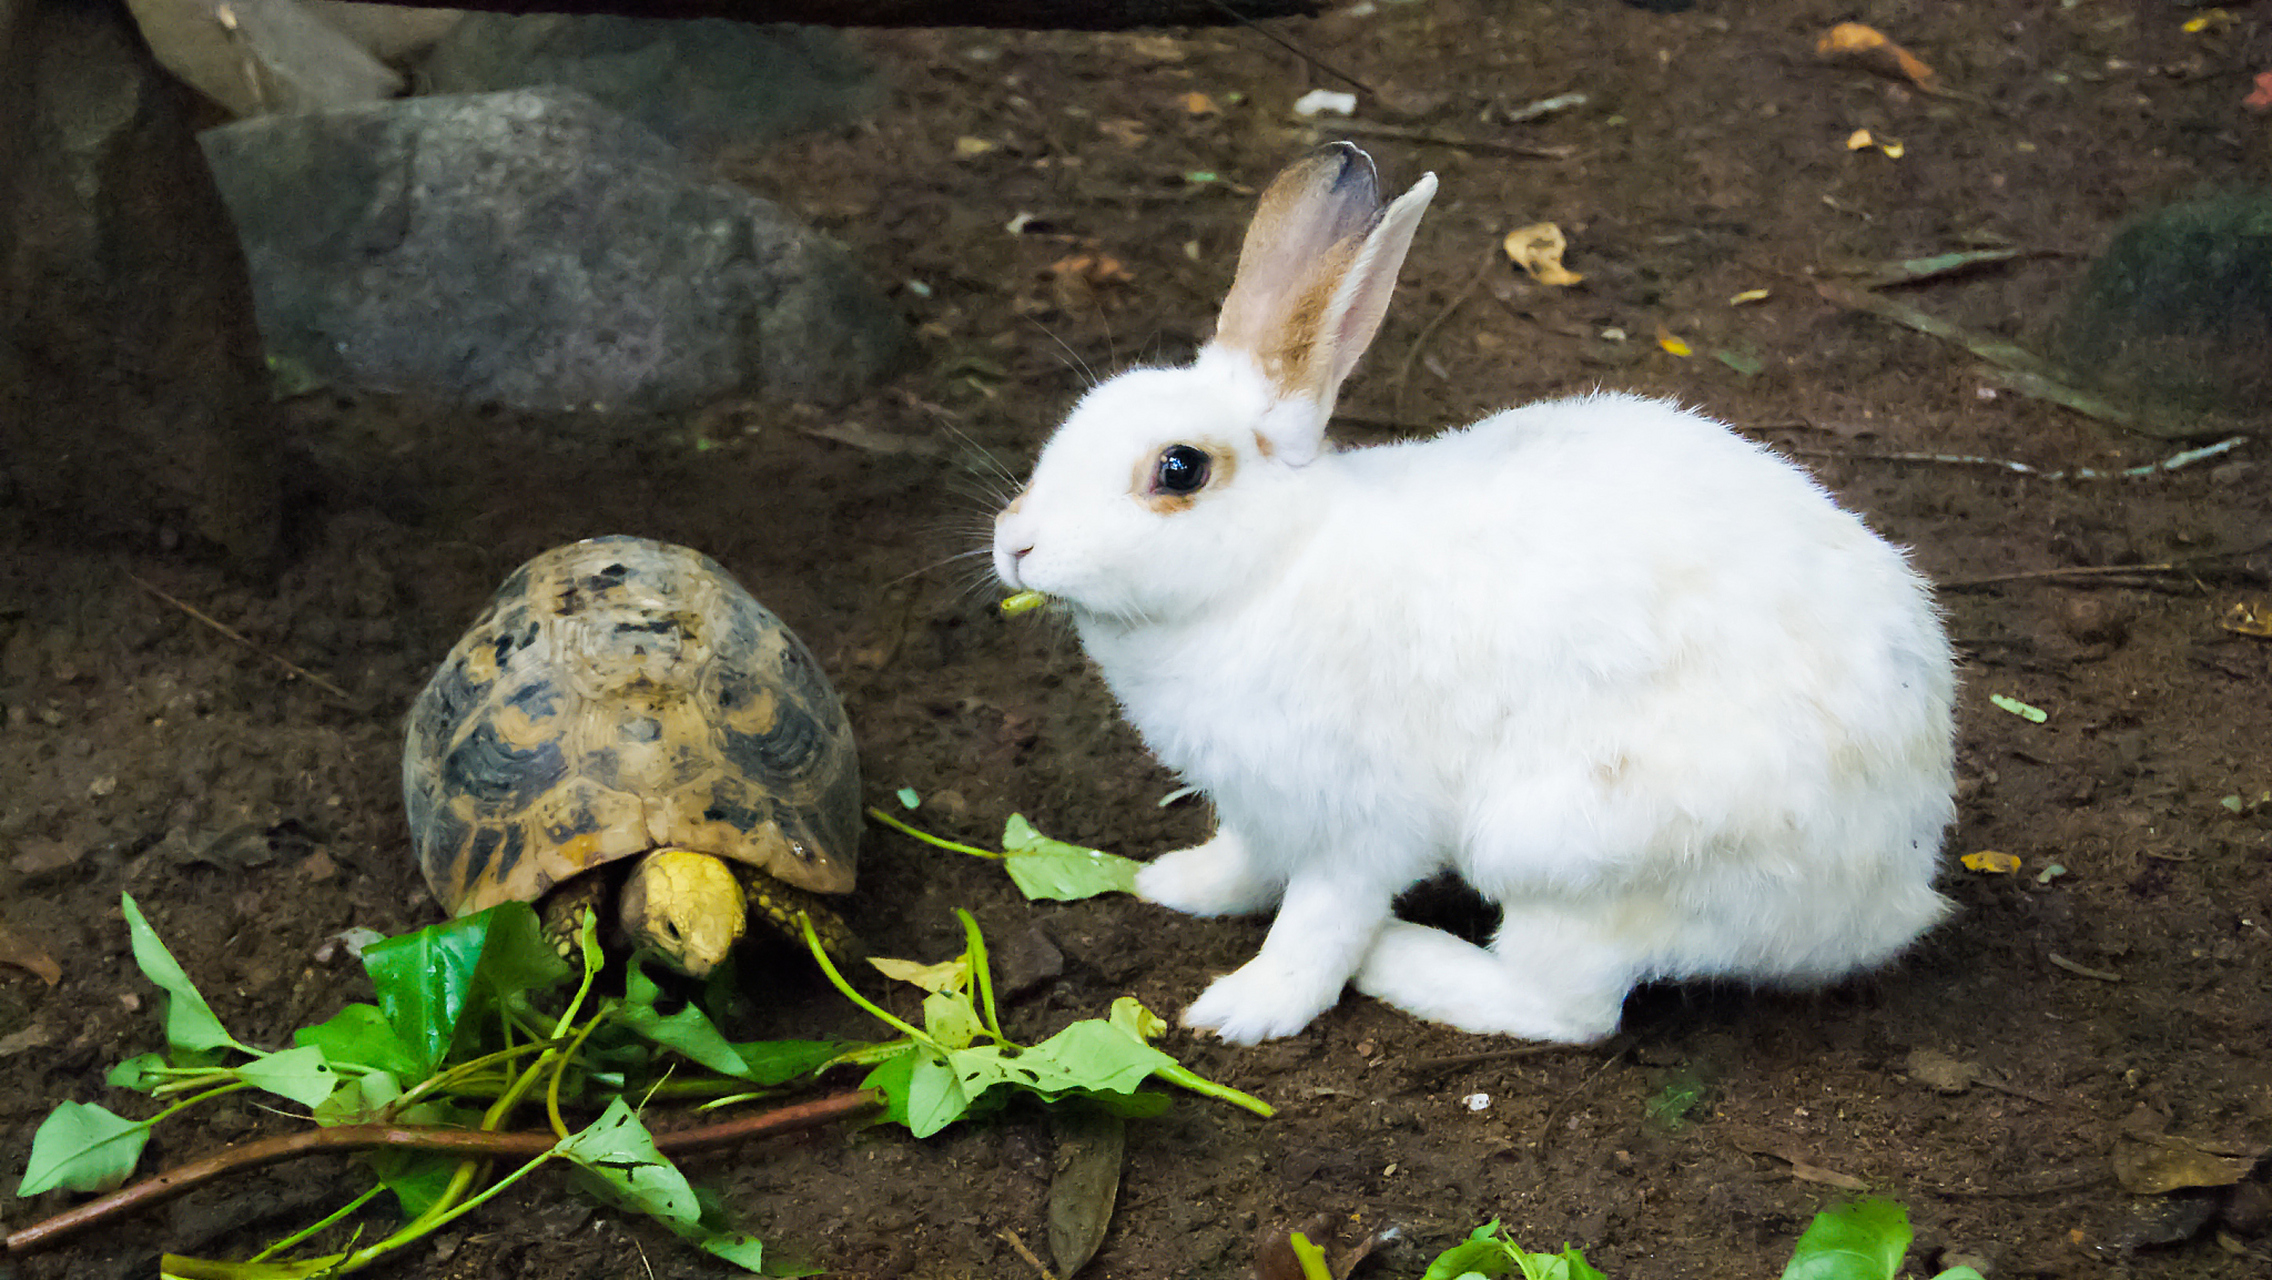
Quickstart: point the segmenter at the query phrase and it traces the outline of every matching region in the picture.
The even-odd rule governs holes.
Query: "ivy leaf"
[[[120,1186],[131,1173],[150,1135],[148,1122],[129,1121],[96,1104],[64,1102],[51,1113],[35,1133],[18,1196],[29,1197],[60,1186],[78,1192],[106,1191]]]
[[[417,1068],[403,1077],[424,1079],[443,1064],[469,1014],[533,989],[565,981],[572,971],[544,938],[534,910],[523,902],[511,902],[366,947],[362,958],[378,994],[378,1003],[401,1043],[415,1056]]]
[[[145,976],[167,993],[166,1035],[169,1046],[184,1053],[199,1054],[222,1048],[235,1048],[247,1053],[257,1053],[231,1036],[146,919],[131,894],[122,894],[122,909],[130,934],[132,953]]]
[[[1913,1237],[1903,1205],[1884,1198],[1865,1198],[1819,1213],[1795,1246],[1791,1261],[1782,1273],[1782,1280],[1893,1280]]]
[[[403,1041],[383,1011],[373,1004],[351,1003],[325,1022],[294,1031],[295,1045],[316,1047],[333,1067],[362,1067],[386,1072],[399,1079],[416,1077],[420,1068],[419,1053]]]
[[[1021,892],[1030,900],[1080,900],[1111,892],[1134,893],[1135,875],[1141,865],[1134,860],[1042,836],[1022,815],[1012,814],[1006,823],[1002,839],[1005,869]]]
[[[145,1053],[119,1063],[105,1075],[105,1085],[141,1092],[151,1092],[170,1078],[165,1072],[168,1065],[164,1056],[157,1053]]]
[[[326,1061],[322,1050],[314,1046],[301,1046],[293,1049],[260,1055],[237,1069],[238,1076],[255,1086],[312,1108],[328,1099],[339,1086],[340,1077]]]
[[[1568,1246],[1558,1253],[1534,1253],[1524,1249],[1505,1235],[1497,1218],[1472,1231],[1467,1240],[1438,1256],[1423,1273],[1423,1280],[1460,1280],[1468,1276],[1491,1277],[1520,1274],[1527,1280],[1606,1280],[1602,1273],[1586,1262],[1580,1249]]]
[[[587,1174],[586,1183],[601,1200],[655,1217],[680,1237],[722,1259],[755,1273],[763,1266],[763,1243],[745,1233],[724,1229],[705,1220],[700,1200],[682,1173],[658,1151],[650,1134],[628,1105],[619,1097],[590,1125],[555,1146],[554,1153],[574,1163]]]

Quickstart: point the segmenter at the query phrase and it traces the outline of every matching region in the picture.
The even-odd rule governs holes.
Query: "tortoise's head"
[[[680,848],[664,848],[642,857],[631,871],[619,895],[619,918],[624,933],[634,946],[650,950],[675,969],[693,978],[705,978],[730,952],[746,930],[747,902],[742,886],[724,861],[711,855]]]

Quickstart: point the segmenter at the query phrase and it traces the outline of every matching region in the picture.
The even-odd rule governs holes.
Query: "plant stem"
[[[991,860],[1000,860],[1007,856],[1005,853],[953,842],[917,829],[878,808],[870,807],[866,811],[871,818],[915,839],[939,848]]]
[[[809,917],[800,912],[799,922],[804,940],[825,975],[840,993],[874,1017],[943,1058],[945,1054],[944,1048],[922,1031],[891,1014],[859,994],[840,973],[821,945]]]
[[[375,1184],[333,1213],[297,1232],[273,1243],[250,1259],[249,1263],[259,1263],[300,1243],[341,1220],[383,1192],[385,1188],[383,1183]]]
[[[999,1024],[986,949],[978,924],[967,910],[956,908],[956,914],[964,928],[971,975],[979,997],[979,1005],[986,1027],[996,1041],[1004,1045],[1010,1045]]]
[[[1211,1081],[1199,1075],[1180,1063],[1173,1063],[1156,1069],[1154,1075],[1195,1093],[1231,1103],[1265,1118],[1275,1117],[1275,1109],[1264,1101],[1234,1088]]]
[[[550,1149],[556,1140],[551,1133],[486,1132],[414,1126],[360,1125],[301,1131],[231,1147],[7,1234],[5,1255],[12,1258],[50,1247],[76,1231],[162,1202],[220,1178],[314,1154],[376,1148],[431,1151],[482,1158],[526,1158]],[[669,1156],[704,1151],[748,1140],[817,1127],[870,1110],[880,1103],[880,1095],[863,1089],[715,1124],[654,1135],[658,1149]]]

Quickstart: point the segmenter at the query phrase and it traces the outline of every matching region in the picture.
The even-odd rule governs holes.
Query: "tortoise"
[[[810,895],[848,892],[855,882],[860,788],[854,738],[839,699],[805,644],[712,559],[684,546],[615,535],[549,549],[511,574],[426,685],[410,712],[403,759],[403,791],[416,853],[433,895],[455,916],[516,899],[536,904],[552,942],[571,955],[585,910],[599,910],[610,947],[645,948],[690,977],[705,977],[744,934],[751,909],[794,938],[803,911],[834,950],[849,948],[849,932]]]

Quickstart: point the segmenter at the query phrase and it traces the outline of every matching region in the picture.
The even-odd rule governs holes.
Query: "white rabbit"
[[[1196,915],[1278,911],[1258,956],[1208,987],[1182,1020],[1243,1044],[1300,1031],[1349,984],[1415,1015],[1473,1032],[1578,1042],[1609,1035],[1637,981],[1716,975],[1769,984],[1817,984],[1890,959],[1948,909],[1932,885],[1952,797],[1952,655],[1924,579],[1802,471],[1716,422],[1662,402],[1604,393],[1517,408],[1424,441],[1334,452],[1322,438],[1339,386],[1374,334],[1435,178],[1382,208],[1366,154],[1341,143],[1292,165],[1263,195],[1213,340],[1189,366],[1122,372],[1087,393],[1041,452],[1027,488],[997,517],[993,559],[1005,586],[1053,596],[1150,749],[1215,803],[1220,830],[1209,842],[1159,857],[1137,877],[1142,897]],[[1490,949],[1392,917],[1397,893],[1447,867],[1504,910]]]

